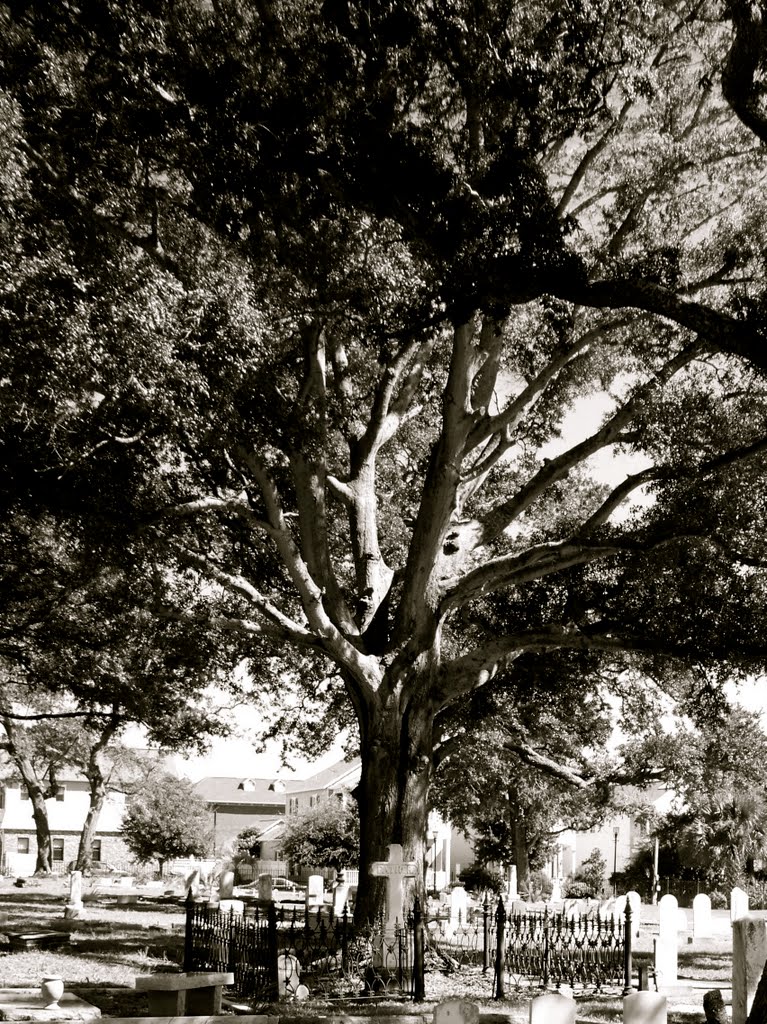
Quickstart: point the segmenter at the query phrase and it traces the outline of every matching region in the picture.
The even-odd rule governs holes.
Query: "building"
[[[558,836],[556,852],[549,870],[553,877],[562,879],[574,874],[594,850],[598,850],[607,865],[607,876],[624,870],[640,849],[647,847],[651,834],[650,822],[653,816],[666,814],[670,809],[675,797],[674,792],[668,788],[658,786],[639,791],[626,786],[622,788],[623,803],[632,809],[615,815],[598,825],[584,831],[567,830]],[[643,813],[638,812],[640,806]]]
[[[37,842],[31,802],[26,786],[19,780],[9,779],[3,781],[0,791],[0,837],[3,871],[18,878],[34,874],[37,856]],[[46,801],[52,845],[52,866],[54,871],[66,871],[69,864],[76,859],[82,829],[90,802],[88,780],[74,770],[62,777],[56,796]],[[109,792],[99,818],[97,831],[92,844],[92,857],[94,864],[122,866],[132,858],[119,833],[125,808],[125,797],[123,793]]]
[[[195,784],[195,790],[207,804],[210,811],[213,837],[213,857],[230,853],[237,835],[246,828],[257,827],[263,829],[284,815],[285,807],[284,787],[272,779],[225,777],[205,777]]]
[[[285,800],[285,811],[288,816],[297,814],[331,800],[335,800],[345,805],[352,798],[351,793],[360,781],[361,762],[358,757],[348,761],[343,760],[302,780],[292,780],[284,784]]]

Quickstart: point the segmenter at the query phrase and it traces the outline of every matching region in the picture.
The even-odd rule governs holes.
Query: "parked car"
[[[275,902],[304,902],[306,890],[305,886],[300,885],[283,876],[272,877],[272,897]]]

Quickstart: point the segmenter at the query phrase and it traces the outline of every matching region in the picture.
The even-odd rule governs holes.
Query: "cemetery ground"
[[[69,933],[69,945],[60,949],[33,950],[0,954],[0,988],[38,987],[44,974],[61,974],[66,990],[99,1007],[105,1016],[142,1016],[148,1013],[145,993],[133,989],[136,975],[179,970],[183,958],[184,922],[183,893],[158,896],[127,907],[116,905],[116,897],[96,897],[87,880],[83,887],[84,907],[81,918],[70,921],[63,919],[69,884],[66,877],[27,880],[23,888],[16,888],[11,879],[0,881],[0,920],[8,930],[55,930]],[[710,988],[730,989],[732,961],[728,911],[716,911],[721,917],[718,937],[689,943],[682,937],[679,950],[679,985],[668,993],[669,1024],[697,1024],[704,1021],[702,1006],[703,994]],[[488,982],[479,990],[458,972],[449,975],[430,970],[426,976],[427,1004],[373,1003],[367,1011],[361,1001],[346,1013],[386,1017],[396,1013],[430,1018],[435,1002],[458,995],[479,1002],[483,1013],[493,1013],[496,1021],[527,1021],[528,995],[512,993],[502,1002],[488,997]],[[578,1022],[621,1021],[621,995],[613,990],[597,996],[578,996]],[[657,907],[642,906],[640,937],[635,942],[635,976],[638,963],[652,963],[653,938],[657,935]],[[284,1018],[326,1017],[339,1011],[325,1003],[311,1002],[280,1004],[269,1011]]]

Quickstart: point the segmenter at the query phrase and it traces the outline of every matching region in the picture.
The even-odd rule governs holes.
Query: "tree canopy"
[[[366,868],[394,840],[421,862],[432,767],[461,725],[455,706],[504,686],[514,692],[521,719],[530,678],[548,679],[552,701],[567,705],[576,680],[596,707],[610,695],[637,722],[650,722],[669,699],[691,714],[715,713],[722,679],[765,670],[764,179],[761,5],[614,0],[453,3],[338,0],[177,0],[160,8],[143,0],[93,0],[76,6],[27,1],[5,5],[0,43],[0,253],[7,282],[2,293],[2,492],[10,540],[33,553],[36,577],[20,572],[25,612],[40,603],[40,574],[57,561],[40,530],[47,521],[121,570],[136,604],[170,626],[231,644],[251,664],[254,699],[281,692],[283,667],[296,694],[309,687],[319,734],[340,720],[357,724],[362,759],[360,916],[377,896]]]
[[[135,795],[129,803],[121,827],[121,835],[129,849],[140,863],[158,860],[160,874],[166,861],[182,857],[207,855],[212,845],[212,826],[207,806],[189,781],[167,774],[153,778],[151,784]]]

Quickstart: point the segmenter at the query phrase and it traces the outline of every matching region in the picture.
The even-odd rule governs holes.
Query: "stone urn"
[[[58,1007],[58,1003],[64,992],[64,981],[59,975],[43,976],[41,987],[41,996],[46,1009],[54,1009]]]

